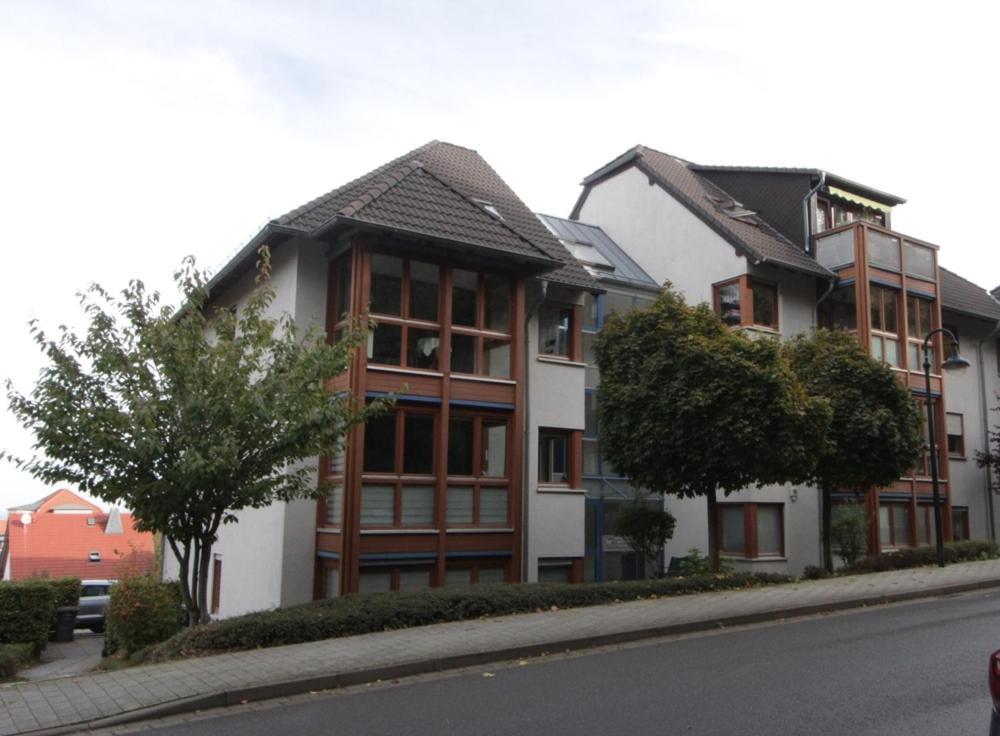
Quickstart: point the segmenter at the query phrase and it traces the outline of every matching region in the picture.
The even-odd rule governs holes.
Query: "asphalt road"
[[[400,681],[393,684],[299,697],[264,706],[245,706],[142,732],[163,735],[267,736],[325,734],[434,736],[441,734],[577,736],[619,734],[832,734],[937,736],[988,733],[990,705],[985,676],[988,654],[1000,646],[1000,592],[973,594],[674,639]]]

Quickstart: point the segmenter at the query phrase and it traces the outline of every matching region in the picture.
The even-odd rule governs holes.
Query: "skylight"
[[[473,199],[472,201],[476,203],[482,209],[487,213],[498,220],[502,220],[504,219],[494,204],[488,201],[480,199]]]

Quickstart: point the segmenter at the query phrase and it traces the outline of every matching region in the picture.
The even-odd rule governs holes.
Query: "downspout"
[[[977,366],[979,373],[979,384],[982,415],[982,427],[984,447],[989,452],[989,415],[984,360],[984,344],[1000,335],[1000,322],[998,322],[991,333],[977,344]],[[990,541],[996,541],[996,529],[994,511],[994,505],[992,488],[993,484],[992,472],[990,464],[985,464],[985,475],[986,483],[985,490],[989,520],[988,530]]]
[[[524,330],[524,417],[522,488],[524,495],[522,506],[522,543],[524,551],[522,555],[522,570],[521,581],[526,583],[528,575],[529,503],[530,496],[527,491],[530,484],[530,460],[531,434],[530,411],[531,404],[530,387],[530,370],[532,363],[530,356],[530,331],[529,324],[546,299],[549,284],[548,280],[540,279],[541,297],[526,315]]]
[[[827,175],[825,171],[821,171],[818,183],[802,198],[802,203],[804,230],[804,250],[809,255],[811,248],[812,226],[811,210],[810,212],[809,200],[825,185]]]

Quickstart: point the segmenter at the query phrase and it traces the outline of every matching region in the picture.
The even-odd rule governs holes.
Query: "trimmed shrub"
[[[849,504],[836,508],[837,512],[831,524],[830,532],[831,542],[834,547],[838,548],[838,554],[845,567],[851,567],[867,556],[867,522],[864,508],[859,504]]]
[[[881,572],[937,564],[936,547],[932,545],[922,545],[917,547],[901,549],[895,552],[883,554],[860,560],[844,572],[852,573]],[[1000,547],[995,543],[983,540],[969,540],[965,541],[944,543],[945,563],[973,561],[1000,557]]]
[[[17,644],[0,644],[0,679],[11,678],[15,676],[19,670],[30,664],[33,660],[34,654],[33,645],[29,643],[19,643]]]
[[[445,622],[591,605],[702,592],[753,587],[793,581],[789,575],[736,573],[729,575],[691,577],[590,584],[527,584],[458,586],[409,592],[349,595],[294,607],[245,615],[187,629],[167,641],[138,653],[131,660],[135,663],[166,660],[306,642]]]
[[[55,598],[55,607],[75,607],[78,605],[81,592],[81,579],[73,577],[66,577],[47,581],[53,586]]]
[[[31,580],[25,581],[0,583],[0,644],[30,644],[35,654],[39,653],[46,647],[51,622],[55,611],[56,589],[50,581]]]
[[[812,565],[807,565],[804,569],[802,578],[809,580],[815,580],[822,579],[832,576],[825,568]]]
[[[176,583],[163,583],[150,576],[141,576],[121,581],[112,587],[106,617],[105,656],[121,651],[127,655],[170,638],[180,630],[184,616],[179,587]]]

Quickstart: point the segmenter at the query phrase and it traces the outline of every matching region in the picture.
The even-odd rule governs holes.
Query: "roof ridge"
[[[992,292],[987,288],[983,287],[967,278],[959,274],[955,271],[939,265],[940,270],[948,272],[951,275],[963,281],[971,286],[973,286],[981,290],[989,296]]]

